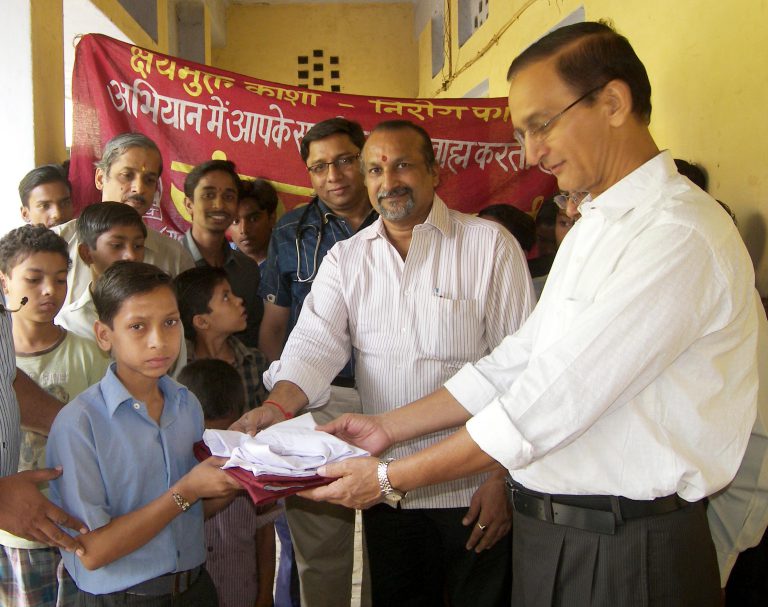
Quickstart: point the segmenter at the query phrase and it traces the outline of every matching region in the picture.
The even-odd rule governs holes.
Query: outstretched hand
[[[259,407],[247,412],[229,427],[229,430],[242,432],[253,436],[260,431],[278,422],[284,421],[284,417],[273,407],[268,405]]]
[[[198,464],[179,481],[179,493],[191,502],[204,498],[224,498],[229,497],[242,490],[242,486],[229,474],[220,467],[227,463],[227,458],[212,456]]]
[[[345,414],[328,423],[317,426],[317,430],[327,432],[348,443],[366,450],[373,455],[378,455],[391,446],[394,442],[386,430],[380,417],[373,415],[351,414]]]
[[[323,466],[317,472],[322,476],[336,478],[334,482],[326,486],[310,489],[299,493],[300,496],[317,501],[326,501],[357,509],[364,509],[379,503],[383,499],[377,476],[378,459],[374,457],[356,457]]]
[[[38,484],[58,478],[62,472],[60,468],[20,472],[0,479],[0,528],[20,537],[40,542],[72,552],[81,556],[85,553],[81,542],[64,532],[62,527],[71,529],[81,534],[89,533],[87,527],[79,520],[73,517],[49,501],[38,488]]]

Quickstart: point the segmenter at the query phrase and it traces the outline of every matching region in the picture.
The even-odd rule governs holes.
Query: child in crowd
[[[93,327],[97,317],[92,295],[93,285],[106,269],[118,260],[143,261],[145,250],[144,246],[147,235],[147,228],[137,211],[129,205],[108,201],[93,204],[85,207],[76,222],[77,236],[79,241],[78,254],[82,260],[90,268],[92,280],[81,296],[76,300],[64,307],[57,318],[60,325],[77,334],[90,339],[95,339]],[[181,346],[178,363],[171,368],[172,377],[186,364],[187,357],[186,344],[182,334]]]
[[[273,603],[272,591],[275,571],[275,538],[273,522],[282,509],[275,504],[261,507],[255,505],[248,495],[240,495],[225,509],[206,521],[205,530],[207,549],[206,567],[217,588],[220,607],[271,607]],[[186,366],[179,374],[179,382],[187,386],[200,400],[203,410],[206,428],[226,429],[237,420],[244,406],[244,392],[240,374],[230,365],[218,359],[198,359]]]
[[[247,318],[242,298],[233,294],[224,269],[206,266],[191,269],[181,273],[174,279],[179,304],[180,314],[186,336],[190,341],[188,348],[189,362],[198,359],[213,358],[225,361],[233,366],[241,376],[245,390],[247,410],[258,407],[267,394],[262,381],[262,376],[267,367],[266,359],[258,349],[245,346],[234,334],[244,330]]]
[[[211,515],[231,501],[240,485],[220,468],[225,460],[214,457],[196,465],[192,444],[201,439],[204,427],[202,410],[196,397],[166,374],[178,355],[181,336],[178,308],[170,277],[153,265],[120,260],[105,270],[92,291],[98,317],[94,332],[98,345],[115,359],[101,380],[65,406],[54,421],[48,441],[47,465],[63,467],[62,476],[50,483],[50,500],[85,523],[91,531],[78,537],[85,549],[80,553],[62,553],[65,566],[78,588],[76,606],[134,605],[217,606],[216,589],[205,570],[204,513]]]
[[[65,223],[71,220],[73,215],[73,209],[71,199],[71,186],[63,166],[54,164],[39,166],[26,174],[19,184],[18,190],[22,205],[20,209],[22,219],[27,223],[35,225],[41,224],[48,228]]]
[[[257,262],[261,269],[266,260],[270,239],[276,220],[276,212],[279,201],[276,190],[267,180],[261,179],[252,180],[242,180],[238,201],[237,216],[230,230],[230,236],[237,248]]]
[[[64,403],[100,380],[106,370],[109,360],[93,342],[72,334],[54,324],[54,318],[65,300],[67,288],[66,278],[70,261],[66,241],[41,225],[27,225],[10,232],[0,240],[0,277],[9,309],[20,308],[14,314],[12,327],[17,366],[42,387]],[[36,606],[49,607],[73,604],[74,586],[62,570],[58,549],[0,531],[0,604],[17,607]],[[45,468],[45,435],[25,430],[22,434],[19,471]]]
[[[92,280],[80,298],[65,306],[56,320],[70,331],[94,341],[94,326],[97,316],[92,296],[94,282],[117,260],[144,261],[144,245],[148,230],[137,211],[131,206],[117,202],[102,202],[92,204],[84,208],[76,222],[79,244],[78,255],[90,268]]]

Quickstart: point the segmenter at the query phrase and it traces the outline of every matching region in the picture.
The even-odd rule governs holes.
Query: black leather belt
[[[356,383],[354,377],[347,377],[337,376],[332,380],[331,385],[333,386],[347,388],[356,388]]]
[[[632,500],[624,497],[595,495],[578,496],[574,495],[552,495],[533,492],[515,483],[512,487],[512,503],[516,512],[540,520],[605,534],[614,534],[617,526],[628,520],[666,514],[687,507],[690,503],[679,498],[676,494],[651,500]]]
[[[197,580],[202,570],[203,564],[186,571],[171,573],[151,579],[126,589],[124,592],[135,595],[150,596],[178,595],[187,591]]]

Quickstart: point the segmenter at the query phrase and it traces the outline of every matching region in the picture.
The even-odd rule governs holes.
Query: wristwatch
[[[387,470],[389,465],[395,458],[389,458],[389,459],[379,461],[377,469],[377,475],[382,494],[386,502],[388,502],[390,506],[395,506],[405,497],[406,493],[393,488],[388,478]]]

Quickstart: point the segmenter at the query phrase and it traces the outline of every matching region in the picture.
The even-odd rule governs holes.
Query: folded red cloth
[[[310,488],[329,484],[336,479],[323,477],[317,475],[301,477],[290,477],[275,475],[257,475],[238,467],[225,469],[225,471],[238,481],[248,493],[255,504],[265,504]],[[202,440],[194,444],[194,454],[199,461],[203,461],[211,456],[211,452]]]

